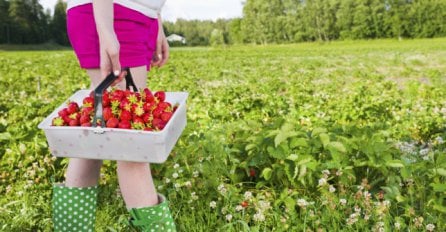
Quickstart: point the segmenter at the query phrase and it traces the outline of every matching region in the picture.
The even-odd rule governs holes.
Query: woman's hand
[[[153,57],[151,65],[153,66],[160,67],[164,65],[167,61],[169,57],[169,45],[166,38],[163,28],[162,21],[160,15],[158,15],[158,22],[159,28],[158,33],[156,50],[154,54],[153,53]]]
[[[99,38],[100,54],[100,63],[101,75],[104,79],[112,71],[117,77],[121,72],[121,66],[119,60],[119,55],[120,45],[114,30],[113,23],[114,18],[113,11],[113,0],[93,0],[93,11]]]

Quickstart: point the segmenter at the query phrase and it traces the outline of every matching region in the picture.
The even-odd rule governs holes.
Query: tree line
[[[290,43],[310,41],[328,41],[335,40],[358,39],[399,38],[429,38],[446,36],[446,0],[245,0],[243,7],[243,17],[234,19],[204,20],[191,20],[179,19],[174,22],[164,22],[164,28],[167,35],[175,33],[186,38],[187,45],[192,46],[253,43],[259,44],[278,43]],[[51,41],[63,45],[69,45],[66,33],[66,4],[62,0],[58,0],[55,6],[53,15],[49,10],[44,10],[37,0],[0,0],[0,43],[33,44]]]

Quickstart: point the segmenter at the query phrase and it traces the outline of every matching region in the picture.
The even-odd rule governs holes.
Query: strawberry
[[[143,115],[145,112],[142,106],[136,105],[138,104],[134,104],[132,108],[132,110],[133,114],[139,117]]]
[[[131,129],[131,123],[128,121],[121,121],[120,123],[119,121],[118,128],[125,129]]]
[[[63,118],[68,116],[69,114],[67,108],[64,108],[58,112],[58,115]]]
[[[81,115],[80,119],[79,120],[79,121],[81,125],[85,123],[89,123],[91,120],[91,116],[89,115]]]
[[[249,172],[249,176],[251,177],[255,177],[256,175],[256,170],[254,168],[250,168]]]
[[[158,107],[164,110],[165,111],[171,111],[171,104],[168,102],[160,102],[158,105]]]
[[[81,110],[81,115],[84,116],[84,115],[87,116],[91,116],[93,114],[94,108],[92,107],[83,107]]]
[[[117,118],[113,117],[111,117],[106,123],[106,127],[109,128],[117,128],[119,124],[119,120]]]
[[[88,97],[90,96],[86,97],[83,99],[83,107],[94,107],[94,98],[92,97]]]
[[[68,125],[73,127],[74,126],[79,126],[80,124],[79,125],[79,120],[77,119],[71,119],[68,124]]]
[[[172,112],[163,112],[160,117],[163,121],[167,123],[169,121],[172,116]]]
[[[103,109],[103,118],[106,122],[107,121],[111,118],[113,117],[112,109],[109,107],[107,107]]]
[[[128,111],[131,111],[132,105],[129,101],[129,100],[125,98],[121,100],[120,105],[120,109]]]
[[[161,130],[165,127],[166,123],[165,122],[158,118],[154,118],[152,121],[152,124],[153,128],[158,129],[156,130]]]
[[[91,127],[92,125],[92,123],[90,122],[84,122],[86,123],[82,123],[81,126],[84,127]]]
[[[156,107],[155,103],[153,102],[144,102],[143,105],[143,110],[146,112],[152,112]]]
[[[149,127],[145,127],[144,130],[145,131],[153,131],[153,129]]]
[[[110,106],[111,103],[110,96],[109,92],[106,90],[104,90],[102,99],[102,103],[103,107],[107,107]]]
[[[62,117],[58,116],[60,117],[55,117],[52,121],[52,126],[64,126],[65,124],[64,119],[63,121]]]
[[[243,201],[243,203],[242,201],[240,205],[244,208],[248,207],[249,205],[250,204],[246,201]]]
[[[119,117],[121,121],[129,121],[129,123],[132,119],[132,115],[129,111],[123,110],[122,110]]]
[[[144,88],[142,92],[142,94],[143,92],[142,97],[145,102],[154,102],[155,99],[152,92],[147,88]]]
[[[151,113],[153,113],[153,117],[156,118],[160,118],[161,114],[164,112],[163,109],[162,109],[158,107]]]
[[[124,97],[124,91],[117,89],[115,90],[113,90],[110,94],[110,99],[117,100],[117,101],[121,101]]]
[[[155,99],[159,100],[157,101],[160,102],[164,102],[165,100],[165,92],[163,91],[159,91],[154,94]]]
[[[75,113],[79,111],[79,105],[75,102],[69,102],[68,104],[67,111],[70,115],[71,114]]]
[[[142,118],[145,124],[146,123],[150,123],[152,121],[153,117],[150,113],[146,113],[144,114],[143,114]]]

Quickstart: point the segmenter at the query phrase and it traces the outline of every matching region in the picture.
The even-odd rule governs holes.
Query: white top
[[[113,0],[113,2],[121,5],[139,12],[149,17],[153,18],[157,18],[166,0]],[[73,7],[85,4],[92,3],[92,0],[67,0],[67,10]]]

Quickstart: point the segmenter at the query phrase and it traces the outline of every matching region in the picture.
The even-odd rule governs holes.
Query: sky
[[[165,5],[162,11],[162,17],[164,21],[174,21],[179,18],[187,19],[192,20],[192,19],[209,20],[215,20],[219,18],[225,18],[225,19],[238,17],[242,16],[242,0],[167,0]],[[57,0],[38,0],[44,9],[53,9],[55,4],[56,4]]]

